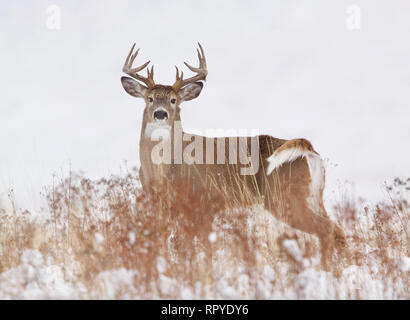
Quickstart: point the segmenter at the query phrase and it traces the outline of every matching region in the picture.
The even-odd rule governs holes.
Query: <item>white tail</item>
[[[267,160],[269,161],[269,165],[267,169],[267,174],[270,175],[274,169],[279,169],[284,163],[288,162],[292,162],[296,160],[298,157],[305,158],[310,154],[314,154],[310,151],[305,150],[301,150],[300,148],[290,148],[280,151],[275,151]]]

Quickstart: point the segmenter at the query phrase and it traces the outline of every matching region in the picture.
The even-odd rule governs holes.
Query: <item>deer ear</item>
[[[183,88],[181,89],[179,93],[181,101],[188,101],[198,97],[203,87],[203,83],[201,82],[195,82],[187,85]]]
[[[121,77],[121,81],[124,88],[126,92],[132,96],[137,97],[144,97],[146,93],[147,89],[146,87],[140,84],[135,80],[128,77]]]

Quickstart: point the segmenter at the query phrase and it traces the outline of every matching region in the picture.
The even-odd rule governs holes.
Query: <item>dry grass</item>
[[[324,272],[320,269],[318,243],[315,237],[293,230],[275,219],[257,206],[247,209],[224,209],[225,201],[222,195],[192,191],[191,184],[182,182],[165,185],[147,195],[140,187],[137,172],[133,169],[120,176],[93,181],[80,174],[71,172],[54,186],[43,191],[49,205],[40,222],[32,219],[32,213],[17,209],[15,200],[10,190],[11,212],[2,211],[0,218],[0,286],[14,286],[20,290],[27,288],[29,281],[10,284],[7,279],[10,275],[25,272],[20,266],[31,263],[27,252],[40,252],[43,259],[35,265],[35,270],[57,266],[61,269],[64,288],[71,288],[67,297],[76,298],[289,298],[410,298],[408,283],[408,265],[409,247],[408,243],[410,179],[405,180],[397,179],[390,185],[386,186],[387,200],[372,207],[365,206],[351,197],[339,199],[332,211],[348,236],[349,254],[334,260],[334,274]],[[0,297],[21,297],[16,289],[0,290]],[[44,293],[40,297],[53,297],[56,295]]]

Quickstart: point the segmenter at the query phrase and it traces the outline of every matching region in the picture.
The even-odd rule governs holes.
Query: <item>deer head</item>
[[[187,79],[183,79],[183,72],[180,73],[176,66],[176,80],[172,86],[155,84],[154,79],[154,72],[153,65],[150,70],[147,68],[147,76],[145,77],[138,73],[147,67],[150,62],[148,61],[140,66],[135,68],[131,67],[140,49],[138,49],[134,53],[135,43],[132,47],[127,57],[122,71],[133,78],[122,77],[121,82],[126,92],[134,97],[143,98],[146,105],[144,111],[144,123],[159,123],[171,125],[175,120],[180,120],[180,104],[184,101],[189,101],[199,96],[203,86],[202,80],[205,81],[208,73],[204,53],[202,46],[198,43],[200,50],[197,49],[199,62],[199,67],[197,68],[191,66],[185,62],[183,63],[191,70],[197,74]]]

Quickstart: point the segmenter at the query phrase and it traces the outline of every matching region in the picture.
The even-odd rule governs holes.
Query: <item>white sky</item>
[[[138,62],[152,61],[155,66],[156,82],[171,84],[175,76],[174,65],[183,66],[182,61],[197,64],[195,47],[198,40],[203,44],[208,62],[209,76],[200,97],[183,105],[182,118],[184,128],[246,128],[288,139],[302,137],[311,140],[316,150],[333,164],[328,169],[326,198],[338,191],[338,183],[346,180],[354,182],[357,194],[373,199],[382,198],[381,183],[396,176],[409,177],[410,103],[410,1],[350,1],[172,1],[10,1],[0,0],[0,197],[6,198],[8,189],[13,186],[19,205],[32,208],[39,205],[41,187],[50,183],[53,173],[66,172],[69,167],[84,170],[88,176],[95,177],[118,172],[125,159],[130,166],[139,165],[138,144],[144,103],[127,95],[120,85],[121,67],[133,41],[142,48]],[[346,29],[346,7],[352,3],[361,7],[361,30]],[[47,8],[51,3],[61,7],[61,30],[50,30],[46,28]]]

